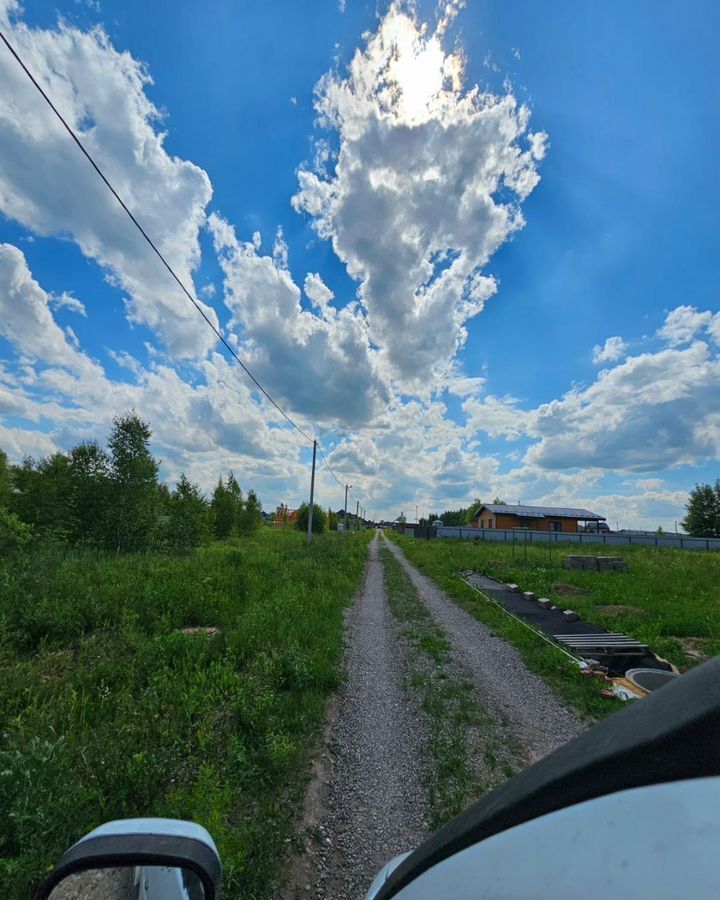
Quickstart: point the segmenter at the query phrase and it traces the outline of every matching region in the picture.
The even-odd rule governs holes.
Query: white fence
[[[610,546],[637,545],[708,551],[720,551],[720,538],[701,538],[669,534],[656,535],[572,533],[527,530],[523,529],[485,529],[449,526],[437,526],[436,533],[438,538],[457,538],[473,540],[526,543],[546,542],[559,543],[600,544]]]

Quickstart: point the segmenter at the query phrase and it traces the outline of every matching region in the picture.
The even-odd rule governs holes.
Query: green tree
[[[682,524],[688,534],[700,537],[720,537],[720,480],[717,480],[714,487],[709,484],[697,484],[690,493],[686,508],[687,512]]]
[[[325,512],[320,506],[314,503],[313,508],[312,533],[321,533],[325,531],[327,526],[327,521]],[[295,528],[307,533],[308,525],[309,503],[304,503],[296,510]]]
[[[241,513],[243,509],[244,504],[242,491],[232,471],[228,475],[226,484],[226,488],[231,501],[233,516],[233,530],[237,533]]]
[[[111,464],[110,471],[110,520],[109,534],[112,548],[118,551],[133,552],[146,550],[150,546],[157,523],[159,504],[157,477],[159,464],[153,457],[149,448],[151,431],[148,425],[134,411],[128,415],[115,418],[109,442]]]
[[[208,537],[208,505],[198,486],[190,482],[182,473],[170,498],[169,512],[166,530],[166,543],[169,548],[180,553],[186,553],[197,547]]]
[[[10,499],[10,508],[22,521],[31,526],[35,532],[49,538],[65,540],[72,531],[72,521],[70,501],[70,478],[68,456],[58,452],[37,462],[30,457],[26,457],[21,466],[15,468],[13,472],[15,487]]]
[[[110,458],[103,448],[95,441],[79,444],[70,451],[68,464],[69,472],[69,505],[70,537],[73,542],[83,545],[97,547],[107,545],[109,538],[109,521],[111,506]]]
[[[238,513],[238,532],[242,535],[248,535],[257,531],[262,524],[262,506],[254,491],[250,490],[244,503]]]
[[[483,503],[480,498],[475,498],[473,502],[470,505],[465,511],[465,523],[469,524],[473,521],[478,512],[483,505]]]
[[[216,538],[220,540],[227,538],[232,533],[234,522],[232,501],[225,486],[222,476],[221,475],[213,492],[210,505],[211,519],[214,533]]]
[[[4,507],[0,506],[0,556],[16,551],[29,543],[32,537],[32,528],[28,525],[21,521],[19,517]]]
[[[212,522],[215,535],[220,540],[225,539],[237,532],[243,507],[243,499],[240,487],[232,472],[230,472],[225,483],[221,476],[214,490],[210,506]]]
[[[9,464],[7,454],[0,448],[0,507],[8,508],[10,504],[12,485],[12,479],[11,468]]]

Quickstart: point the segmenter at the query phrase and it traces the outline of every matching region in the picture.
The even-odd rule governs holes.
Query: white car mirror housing
[[[147,885],[156,884],[154,891],[146,890],[145,896],[151,900],[218,900],[222,866],[217,849],[208,831],[195,823],[163,818],[140,818],[109,822],[92,831],[67,850],[38,893],[37,900],[52,900],[63,895],[63,882],[68,883],[82,873],[96,873],[101,870],[133,870],[133,879],[138,880],[138,871]],[[141,885],[137,896],[143,897]],[[77,891],[69,896],[77,896]]]

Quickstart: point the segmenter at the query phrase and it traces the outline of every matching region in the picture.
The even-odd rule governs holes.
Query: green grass
[[[638,546],[607,547],[602,545],[553,544],[550,552],[547,544],[526,547],[517,542],[513,553],[512,543],[448,540],[424,541],[393,535],[410,559],[457,600],[497,632],[517,644],[531,668],[543,675],[562,696],[589,715],[600,715],[615,707],[597,696],[597,686],[579,685],[575,669],[561,664],[556,653],[481,598],[456,576],[464,569],[473,569],[553,600],[560,607],[574,609],[584,620],[615,631],[620,631],[647,643],[654,651],[684,669],[696,662],[685,654],[682,638],[699,638],[699,646],[709,657],[720,652],[720,554]],[[629,571],[604,573],[563,569],[563,557],[581,553],[585,555],[614,555],[626,558]],[[606,606],[622,606],[634,608],[623,612],[602,610]],[[574,587],[582,593],[563,593],[563,585]]]
[[[168,816],[196,820],[211,830],[223,858],[225,891],[228,896],[269,897],[306,782],[308,751],[323,722],[327,696],[337,687],[342,650],[343,612],[362,575],[369,536],[317,536],[308,551],[303,534],[262,529],[255,537],[233,543],[214,544],[182,559],[156,555],[100,556],[49,549],[15,561],[0,560],[0,874],[6,898],[30,897],[44,874],[71,843],[104,821],[131,816]],[[181,633],[186,626],[217,626],[221,633],[212,637]]]
[[[506,735],[500,735],[497,723],[481,709],[473,685],[459,673],[451,661],[451,646],[443,631],[436,625],[401,565],[387,548],[381,546],[380,555],[384,569],[385,585],[391,611],[402,627],[402,632],[411,649],[407,659],[409,682],[420,698],[421,706],[427,717],[429,736],[429,750],[432,760],[427,786],[430,805],[430,824],[433,829],[452,818],[491,787],[505,779],[512,771],[510,767],[514,746],[509,746]],[[484,751],[484,765],[479,766],[474,758],[482,744]]]
[[[680,638],[698,638],[700,646],[709,657],[720,653],[720,553],[715,553],[633,546],[623,547],[583,546],[582,555],[617,555],[627,560],[628,571],[604,573],[563,569],[562,561],[565,556],[580,553],[571,545],[554,545],[550,556],[547,547],[527,547],[527,562],[523,546],[516,546],[513,560],[512,545],[496,543],[438,541],[433,554],[446,557],[446,565],[455,565],[457,569],[472,568],[505,581],[515,581],[523,588],[551,598],[557,605],[577,611],[583,619],[609,629],[626,633],[648,644],[656,652],[683,668],[693,665],[694,661],[686,656]],[[582,590],[577,594],[564,594],[557,585],[570,585]],[[602,610],[606,606],[626,606],[635,608],[624,612]]]
[[[550,646],[538,636],[511,618],[473,589],[460,576],[461,571],[471,568],[506,581],[515,580],[523,589],[540,591],[539,587],[534,587],[530,574],[531,548],[528,548],[528,568],[514,568],[504,562],[503,555],[511,553],[511,548],[506,545],[443,539],[426,541],[390,533],[389,537],[401,547],[407,558],[444,590],[463,608],[491,628],[495,634],[513,643],[530,669],[542,677],[556,693],[588,719],[596,719],[620,708],[621,701],[600,697],[598,684],[579,678],[577,666],[561,652]],[[569,583],[569,571],[557,569],[563,576],[555,578]],[[490,565],[491,559],[503,563],[503,569]],[[559,563],[553,553],[553,564]],[[577,605],[573,596],[573,608]]]

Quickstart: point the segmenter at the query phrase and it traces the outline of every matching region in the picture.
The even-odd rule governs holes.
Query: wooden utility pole
[[[312,471],[311,478],[310,498],[308,512],[308,521],[307,542],[309,546],[312,539],[313,508],[314,510],[314,487],[315,475],[316,459],[317,441],[314,439],[313,444]]]

